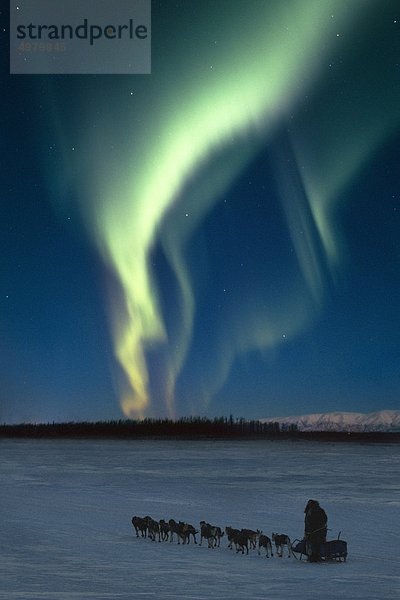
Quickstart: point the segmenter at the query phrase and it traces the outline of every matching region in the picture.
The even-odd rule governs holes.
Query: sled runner
[[[323,542],[320,547],[320,556],[322,561],[332,560],[339,561],[346,561],[347,554],[347,542],[340,539],[340,532],[338,538],[334,540]],[[308,557],[307,541],[305,539],[301,540],[295,540],[292,545],[292,550],[295,554],[296,558],[302,559],[302,556]]]

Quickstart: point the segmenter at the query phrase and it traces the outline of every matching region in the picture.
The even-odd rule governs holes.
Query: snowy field
[[[305,599],[398,600],[400,593],[399,561],[400,545],[400,445],[272,441],[106,441],[0,440],[0,498],[1,520],[0,551],[0,600],[171,599]],[[302,537],[304,505],[309,498],[318,499],[328,514],[331,539],[341,530],[350,552],[346,563],[312,564],[275,556],[268,560],[251,551],[246,557],[228,549],[225,537],[218,549],[173,543],[161,543],[136,538],[130,521],[133,515],[188,521],[197,526],[202,519],[217,525],[261,529],[270,536],[272,532],[287,533],[292,539]]]

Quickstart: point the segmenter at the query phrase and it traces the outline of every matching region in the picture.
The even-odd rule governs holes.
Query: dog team
[[[237,553],[248,554],[250,549],[258,549],[258,555],[265,551],[265,558],[273,557],[272,546],[274,542],[277,557],[282,557],[284,548],[287,549],[288,557],[293,556],[290,538],[285,534],[272,533],[272,539],[259,530],[243,529],[237,529],[227,526],[224,531],[218,526],[212,525],[204,521],[200,521],[200,527],[198,531],[193,525],[181,521],[177,522],[173,519],[156,521],[149,516],[142,517],[134,516],[132,522],[137,537],[149,538],[153,541],[166,541],[173,542],[176,537],[178,543],[190,543],[190,537],[197,544],[196,534],[200,533],[200,547],[205,540],[209,548],[219,547],[221,539],[225,534],[228,541],[228,548],[235,549]]]

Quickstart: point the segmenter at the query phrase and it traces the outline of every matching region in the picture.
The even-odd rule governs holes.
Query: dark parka
[[[309,562],[317,562],[321,560],[320,550],[322,544],[326,541],[326,537],[328,520],[326,513],[316,500],[309,500],[304,510],[305,514],[304,523],[304,535],[306,542],[306,546]]]
[[[319,546],[326,541],[327,529],[327,515],[316,500],[309,500],[305,509],[305,538],[310,545],[313,557],[316,558],[319,553]]]

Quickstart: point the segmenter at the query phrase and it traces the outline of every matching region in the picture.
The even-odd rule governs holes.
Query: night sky
[[[228,415],[257,418],[332,411],[370,411],[399,408],[400,389],[400,7],[397,0],[159,0],[152,3],[152,75],[9,75],[7,14],[2,13],[1,176],[0,367],[0,422],[90,420],[151,416]]]

